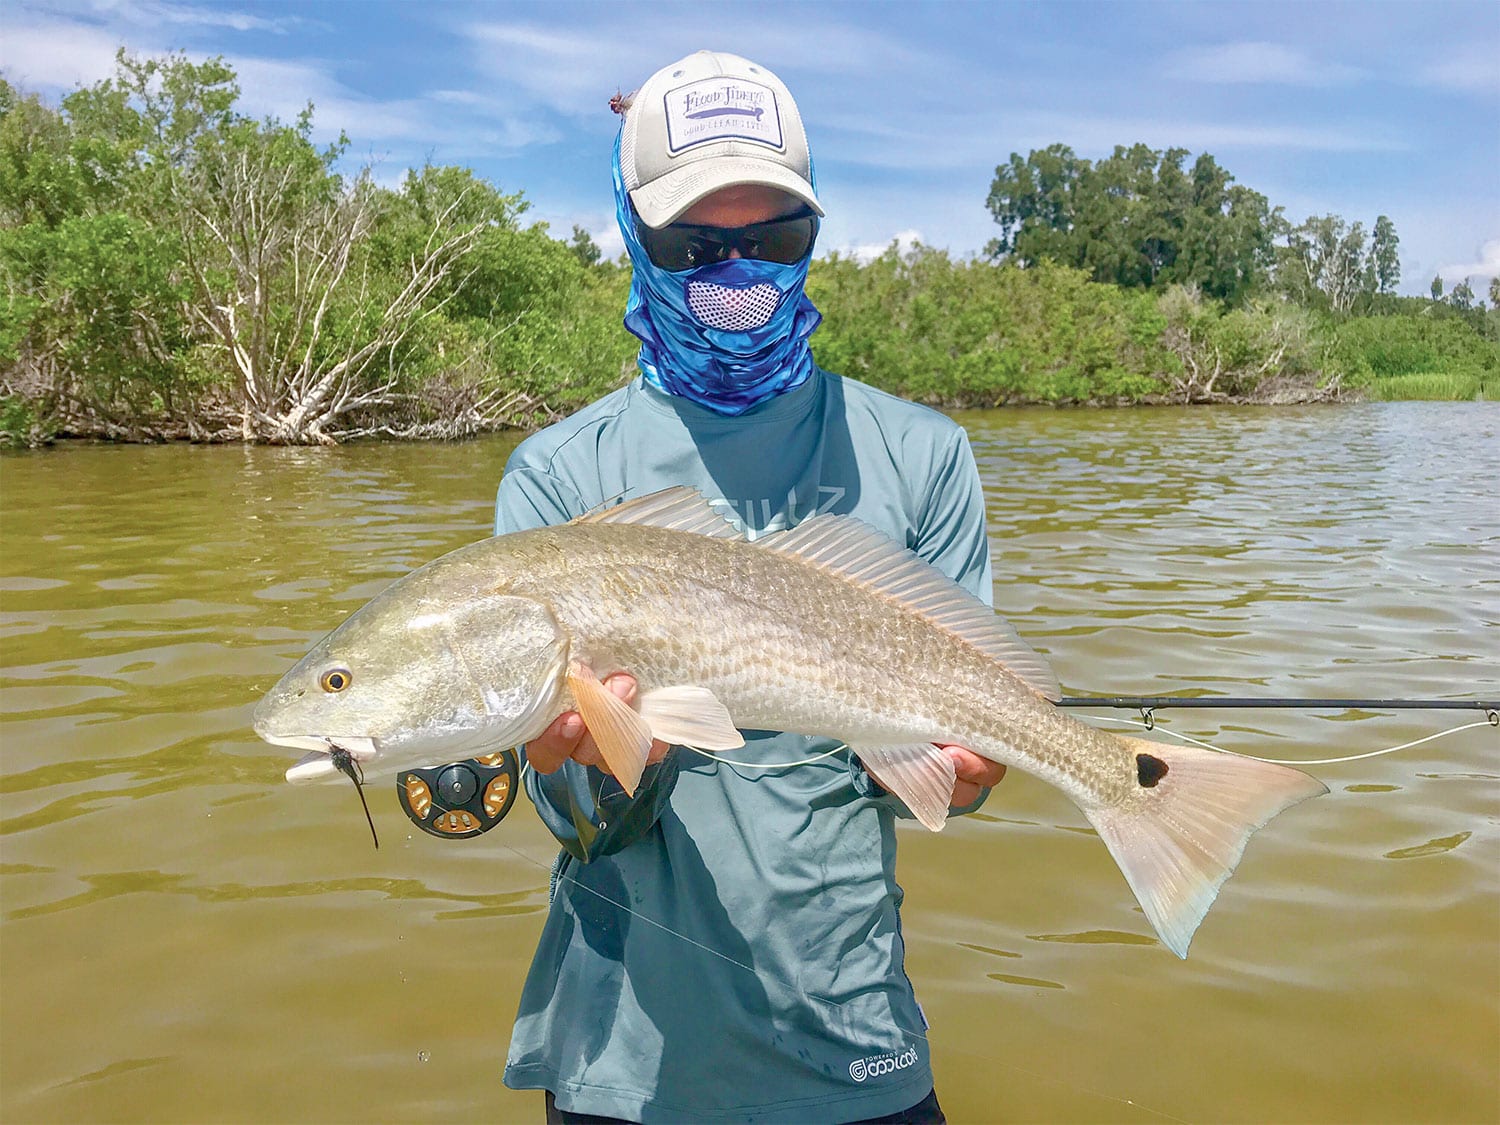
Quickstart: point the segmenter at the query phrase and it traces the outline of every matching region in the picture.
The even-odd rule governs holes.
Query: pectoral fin
[[[713,693],[704,687],[682,685],[648,691],[639,701],[641,715],[655,738],[665,742],[710,751],[738,749],[744,745],[744,740],[725,707]]]
[[[851,749],[879,781],[904,802],[922,824],[932,831],[940,831],[946,823],[956,778],[955,764],[947,752],[930,743],[902,744],[851,745]]]
[[[575,661],[569,664],[566,682],[576,701],[579,713],[611,772],[627,794],[633,795],[647,762],[652,740],[652,732],[644,719],[631,706],[604,687],[591,668]]]

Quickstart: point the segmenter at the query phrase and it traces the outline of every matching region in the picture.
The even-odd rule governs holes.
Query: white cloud
[[[499,109],[491,103],[472,107],[485,112],[456,121],[447,105],[452,98],[371,99],[355,94],[331,75],[332,64],[321,60],[286,60],[231,56],[226,60],[236,72],[241,89],[240,109],[251,116],[274,116],[292,122],[310,100],[313,104],[316,135],[329,139],[344,131],[359,144],[370,142],[412,142],[429,145],[469,141],[485,147],[514,148],[552,138],[550,131],[514,120],[486,115]]]
[[[314,135],[324,144],[345,131],[356,144],[355,158],[418,165],[438,146],[450,153],[509,151],[557,139],[557,130],[501,100],[461,91],[445,90],[410,98],[378,99],[356,94],[334,76],[334,63],[326,59],[269,58],[225,52],[225,60],[235,72],[241,93],[237,109],[252,117],[273,117],[292,123],[310,101],[314,106]],[[9,79],[27,89],[58,93],[113,77],[116,51],[122,45],[134,55],[165,56],[167,48],[116,22],[112,29],[70,19],[33,19],[29,22],[8,21],[0,41],[0,65]],[[106,14],[137,16],[152,5],[132,3],[100,6]],[[171,4],[173,11],[189,14],[194,10]]]
[[[409,171],[413,170],[411,165],[393,161],[372,161],[369,166],[370,179],[376,185],[387,190],[398,191],[403,187]]]
[[[913,228],[897,232],[883,242],[868,242],[842,246],[830,247],[819,246],[820,254],[835,250],[842,256],[852,257],[863,263],[867,263],[885,253],[894,241],[899,252],[905,253],[918,244],[926,244],[921,231]]]
[[[165,23],[181,25],[231,29],[237,31],[269,31],[281,34],[307,22],[299,16],[267,18],[217,5],[195,5],[165,2],[161,0],[95,0],[91,9],[100,16],[117,18],[125,22],[151,26]]]
[[[346,93],[321,62],[247,57],[226,59],[235,72],[241,92],[239,109],[253,116],[274,116],[286,121],[294,120],[309,101],[315,104],[315,124],[321,133],[349,127],[342,122],[330,120],[329,107],[348,101]],[[382,131],[381,136],[392,135]],[[403,131],[398,127],[397,136]]]
[[[1277,84],[1307,86],[1328,86],[1356,81],[1365,74],[1361,70],[1342,64],[1316,60],[1302,50],[1275,43],[1250,41],[1183,49],[1170,57],[1166,69],[1168,77],[1217,84]]]
[[[1421,71],[1420,77],[1425,83],[1456,91],[1492,95],[1500,93],[1500,45],[1490,43],[1472,45],[1456,49],[1443,58],[1433,61]]]
[[[893,239],[900,239],[904,250],[914,241],[958,255],[980,251],[997,230],[984,202],[989,180],[987,171],[972,178],[945,175],[940,183],[898,183],[883,179],[862,182],[846,175],[831,180],[821,195],[828,213],[820,231],[817,253],[822,254],[835,250],[843,254],[858,254],[863,259],[883,253]]]
[[[608,222],[597,227],[588,227],[595,242],[600,248],[603,258],[614,261],[626,252],[624,240],[617,223],[611,215]],[[571,222],[567,228],[571,230]]]
[[[525,24],[485,23],[471,25],[467,32],[475,44],[478,65],[497,79],[520,88],[538,102],[560,112],[572,115],[602,114],[614,89],[610,85],[611,74],[628,83],[635,70],[628,62],[634,51],[620,38],[601,33],[588,34],[543,30]]]
[[[1107,156],[1117,144],[1144,143],[1153,148],[1184,147],[1193,152],[1261,149],[1330,152],[1395,152],[1408,147],[1380,128],[1337,128],[1271,123],[1247,125],[1224,122],[1142,117],[1138,118],[1017,111],[998,119],[985,113],[923,113],[920,122],[906,125],[889,118],[876,123],[855,115],[821,114],[819,124],[830,133],[817,151],[821,159],[833,158],[869,167],[921,171],[991,168],[1011,151],[1024,152],[1057,143],[1067,144],[1083,157]]]
[[[82,24],[51,21],[22,22],[7,18],[0,40],[0,67],[11,81],[28,89],[67,90],[79,85],[89,85],[111,76],[114,71],[116,50],[122,44],[119,36],[106,30]]]
[[[84,9],[61,10],[57,7],[20,3],[9,4],[0,35],[0,66],[10,80],[32,90],[63,91],[111,78],[115,71],[115,54],[122,46],[134,54],[160,57],[173,48],[161,34],[162,25],[197,26],[215,29],[283,31],[304,22],[299,16],[270,20],[223,8],[154,2],[150,0],[102,0]]]
[[[1234,149],[1282,149],[1333,152],[1374,152],[1402,150],[1408,146],[1375,129],[1343,127],[1336,128],[1276,123],[1240,124],[1220,121],[1096,116],[1071,116],[1049,113],[1024,115],[1016,124],[1022,132],[1031,132],[1024,147],[1036,147],[1061,140],[1081,151],[1109,153],[1116,144],[1144,143],[1155,148],[1182,147],[1194,151]]]
[[[660,10],[638,5],[629,19],[610,23],[591,19],[585,28],[545,28],[530,22],[474,21],[463,30],[475,48],[477,65],[498,80],[519,87],[539,104],[576,117],[601,113],[616,89],[633,90],[665,63],[726,39],[721,10],[715,7],[695,21],[681,17],[681,9]],[[771,66],[795,92],[803,107],[835,74],[843,85],[851,74],[886,80],[898,73],[906,84],[945,72],[937,56],[916,51],[896,37],[851,24],[820,22],[801,18],[793,25],[773,19],[733,26],[732,51]]]
[[[838,75],[840,89],[848,89],[848,76],[863,76],[884,82],[883,95],[894,81],[902,86],[925,84],[924,79],[944,79],[953,82],[955,63],[944,55],[919,49],[898,35],[873,29],[874,19],[860,24],[822,21],[766,21],[755,29],[736,29],[736,38],[731,50],[754,59],[763,59],[783,78],[796,73],[813,82],[830,75]],[[797,91],[803,83],[788,83]],[[703,46],[701,32],[697,46]]]
[[[1357,197],[1341,192],[1338,197],[1317,199],[1298,197],[1303,206],[1287,211],[1295,219],[1305,214],[1336,212],[1351,218],[1363,219],[1368,232],[1376,214],[1387,213],[1394,221],[1400,240],[1399,251],[1402,264],[1401,293],[1426,296],[1435,273],[1455,281],[1471,275],[1479,288],[1485,284],[1480,278],[1493,275],[1493,266],[1494,238],[1486,239],[1484,233],[1500,232],[1500,202],[1493,197],[1461,195],[1439,198],[1393,200],[1381,193]],[[1282,199],[1273,191],[1271,198]]]
[[[1485,241],[1478,250],[1474,261],[1440,267],[1436,272],[1451,284],[1468,279],[1481,288],[1488,283],[1488,279],[1500,276],[1500,238]]]
[[[479,108],[494,108],[500,105],[499,99],[490,98],[471,91],[443,89],[429,92],[427,96],[432,100],[440,103],[458,105]]]
[[[292,120],[311,99],[319,144],[344,130],[354,142],[346,166],[373,159],[383,183],[426,161],[465,164],[529,196],[562,235],[577,221],[612,255],[621,249],[609,204],[606,139],[616,122],[605,106],[614,89],[635,87],[661,64],[702,46],[725,46],[772,66],[790,84],[807,118],[829,211],[821,247],[877,253],[900,228],[962,253],[977,251],[995,230],[983,203],[997,159],[1059,141],[1095,160],[1123,142],[1205,151],[1294,216],[1332,211],[1366,221],[1388,212],[1402,233],[1403,289],[1424,292],[1434,272],[1479,278],[1493,260],[1475,246],[1499,230],[1493,190],[1475,172],[1495,162],[1492,124],[1500,82],[1492,20],[1433,18],[1408,5],[1403,14],[1348,20],[1314,6],[1251,8],[1226,18],[1218,6],[1158,6],[1159,26],[1121,37],[1123,27],[1044,25],[967,5],[947,5],[942,13],[826,4],[757,8],[745,19],[721,5],[429,5],[398,20],[349,3],[314,7],[247,0],[0,0],[0,64],[11,81],[51,96],[111,76],[118,45],[150,57],[184,45],[193,59],[222,52],[240,75],[243,113]],[[418,25],[409,69],[382,71],[383,46]],[[1185,48],[1167,56],[1150,46],[1164,37]],[[1170,72],[1193,85],[1143,81]],[[1073,77],[1059,85],[1059,64]]]
[[[1405,150],[1407,145],[1390,137],[1348,129],[1324,128],[1285,124],[1241,125],[1218,122],[1197,122],[1164,120],[1116,121],[1091,122],[1095,131],[1102,125],[1111,136],[1129,135],[1138,136],[1155,147],[1178,146],[1193,150],[1251,148],[1290,149],[1330,152],[1388,152]]]
[[[372,142],[404,143],[424,149],[457,147],[466,152],[509,150],[554,140],[558,133],[549,125],[522,114],[501,101],[449,90],[409,98],[379,99],[360,96],[333,77],[330,61],[230,56],[225,59],[236,72],[241,89],[241,111],[254,116],[274,115],[284,121],[293,121],[309,101],[313,102],[316,135],[329,140],[343,130],[360,146]],[[453,106],[462,106],[470,112],[459,115]]]

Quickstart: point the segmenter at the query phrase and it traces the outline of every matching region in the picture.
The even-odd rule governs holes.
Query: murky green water
[[[485,533],[507,439],[451,446],[381,446],[309,451],[178,448],[74,448],[0,460],[0,706],[4,719],[0,765],[0,1118],[9,1121],[283,1121],[540,1120],[538,1099],[505,1091],[498,1080],[519,986],[545,907],[549,839],[524,801],[498,829],[472,842],[441,842],[411,831],[383,784],[370,790],[383,847],[376,853],[348,784],[293,788],[280,780],[289,757],[248,732],[251,705],[309,644],[400,573]],[[939,835],[906,831],[901,859],[910,970],[931,1022],[940,1093],[952,1121],[1493,1121],[1500,1111],[1500,734],[1480,728],[1375,760],[1315,767],[1333,793],[1290,812],[1258,836],[1182,963],[1158,946],[1101,844],[1057,791],[1013,773],[981,813]],[[1053,660],[1070,692],[1500,697],[1500,405],[1396,404],[1316,409],[966,414],[988,488],[999,606]],[[1461,721],[1449,715],[1176,712],[1165,725],[1233,747],[1286,758],[1349,755],[1413,739]]]

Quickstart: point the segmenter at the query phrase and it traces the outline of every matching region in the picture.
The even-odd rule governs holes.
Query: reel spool
[[[464,839],[482,834],[500,822],[513,806],[519,781],[518,763],[513,751],[508,749],[476,758],[434,767],[409,769],[398,772],[395,781],[399,804],[410,820],[426,833],[444,839]]]

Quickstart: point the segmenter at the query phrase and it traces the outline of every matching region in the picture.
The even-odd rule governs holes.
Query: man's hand
[[[999,783],[1006,773],[1006,766],[986,759],[963,747],[955,745],[945,745],[940,747],[948,752],[955,765],[956,777],[950,808],[963,808],[977,800],[982,789],[992,787]]]
[[[1005,776],[1006,768],[1003,764],[992,762],[961,746],[953,745],[935,744],[948,753],[954,762],[956,776],[949,808],[964,808],[977,800],[983,788],[993,787]],[[866,771],[881,788],[891,792],[889,788],[877,774],[866,765]]]
[[[610,772],[592,737],[588,733],[582,718],[577,712],[570,711],[560,715],[542,734],[526,743],[526,760],[540,774],[552,774],[568,759]],[[606,689],[633,706],[637,693],[637,681],[629,673],[613,673],[602,681]],[[665,756],[670,745],[654,739],[648,757],[648,764],[656,763]]]

